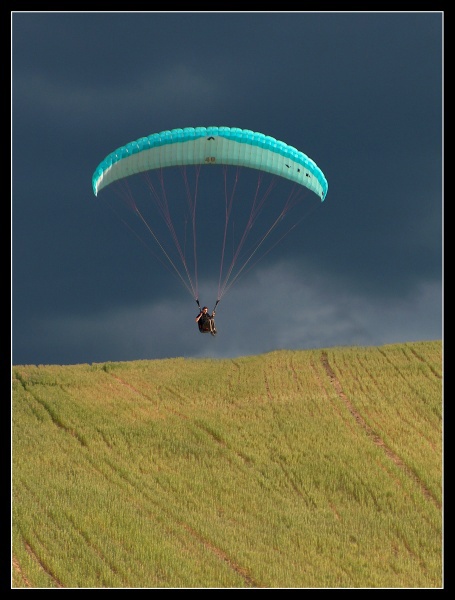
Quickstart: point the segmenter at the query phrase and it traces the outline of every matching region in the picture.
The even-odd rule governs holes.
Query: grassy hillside
[[[12,588],[441,588],[442,583],[442,342],[436,341],[373,347],[349,347],[299,351],[279,351],[234,359],[174,359],[67,366],[13,366],[13,437]]]

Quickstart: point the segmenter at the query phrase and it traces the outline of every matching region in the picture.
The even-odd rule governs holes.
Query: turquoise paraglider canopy
[[[209,164],[237,165],[265,171],[288,179],[304,186],[316,193],[323,201],[327,195],[328,184],[324,175],[317,165],[307,156],[293,147],[272,137],[245,129],[225,127],[198,127],[194,128],[174,129],[153,134],[129,143],[108,155],[95,170],[92,180],[94,195],[114,181],[131,175],[150,170],[182,165]]]
[[[179,128],[154,133],[120,147],[106,156],[93,173],[92,186],[95,196],[111,185],[121,196],[128,211],[138,217],[129,226],[140,239],[144,233],[153,238],[166,260],[161,262],[175,273],[199,305],[198,270],[198,253],[204,253],[204,268],[219,252],[220,260],[216,308],[221,298],[240,276],[249,270],[289,233],[307,215],[286,218],[290,210],[299,208],[308,211],[311,204],[304,194],[324,202],[328,189],[328,183],[322,171],[312,159],[294,147],[265,134],[235,127],[212,126]],[[211,178],[212,173],[220,172],[217,166],[222,167],[223,177],[213,184],[204,196],[202,184]],[[138,176],[147,185],[146,193],[133,191]],[[137,232],[138,222],[142,224],[142,233]],[[204,197],[211,199],[204,207]],[[178,180],[183,185],[177,191]],[[246,189],[241,187],[247,179]],[[286,189],[278,191],[282,184]]]

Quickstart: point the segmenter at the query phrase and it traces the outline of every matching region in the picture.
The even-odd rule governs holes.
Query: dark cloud
[[[13,363],[19,364],[96,362],[172,356],[232,356],[288,347],[375,344],[442,337],[442,87],[443,13],[151,13],[12,13],[12,209]],[[130,141],[166,129],[203,125],[236,126],[266,133],[300,149],[316,161],[329,181],[328,197],[224,296],[218,309],[219,337],[200,336],[194,324],[196,304],[178,279],[108,209],[109,189],[95,199],[91,186],[92,173],[107,154]],[[205,228],[206,247],[201,244],[200,286],[202,303],[213,304],[217,292],[216,234],[209,224]],[[278,320],[283,307],[292,316]]]

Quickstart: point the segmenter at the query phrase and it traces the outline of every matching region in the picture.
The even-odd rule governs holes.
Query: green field
[[[171,359],[63,366],[12,366],[12,588],[443,588],[443,350],[441,340],[372,347],[346,347],[298,351],[278,351],[233,359]]]

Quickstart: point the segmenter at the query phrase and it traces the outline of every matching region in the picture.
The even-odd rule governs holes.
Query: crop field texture
[[[12,366],[12,441],[11,588],[439,588],[443,586],[443,356],[441,340],[374,347],[346,347],[296,351],[280,350],[261,355],[227,359],[171,359],[63,366]]]

